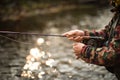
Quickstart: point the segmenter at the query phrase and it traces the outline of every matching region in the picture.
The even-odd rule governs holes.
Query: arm
[[[85,61],[85,62],[98,65],[106,66],[110,66],[114,64],[115,56],[116,56],[115,51],[112,47],[112,46],[109,48],[104,46],[100,48],[96,48],[89,45],[84,45],[82,48],[80,53],[78,54],[80,54],[79,57]]]
[[[65,36],[70,40],[77,42],[81,42],[82,40],[87,39],[88,41],[88,39],[92,38],[93,35],[93,37],[96,36],[96,38],[99,37],[104,37],[102,38],[106,39],[108,38],[103,38],[107,36],[107,33],[106,35],[105,30],[97,31],[89,32],[91,31],[83,30],[85,31],[81,30],[73,30],[66,32],[62,35]],[[90,38],[89,38],[89,37],[90,37]]]
[[[117,56],[115,47],[117,44],[117,47],[119,47],[118,44],[114,43],[117,41],[114,40],[110,42],[109,47],[105,45],[101,46],[103,47],[97,48],[94,47],[89,45],[84,45],[81,50],[80,55],[81,58],[85,61],[89,63],[100,65],[106,66],[110,66],[115,64],[116,54]],[[109,30],[108,26],[106,26],[105,29],[102,30],[98,32],[91,32],[88,34],[95,36],[99,36],[104,35],[102,36],[106,39],[105,42],[108,40],[109,32],[108,34]]]
[[[74,45],[73,48],[77,57],[83,59],[85,62],[98,65],[106,66],[110,66],[114,64],[114,60],[116,59],[116,54],[114,49],[112,45],[110,45],[109,49],[108,47],[104,45],[99,48],[94,47],[90,45],[85,45],[84,43],[84,45],[81,43],[77,43],[77,45]],[[106,29],[103,29],[99,31],[94,31],[90,32],[88,31],[84,31],[85,35],[90,36],[100,36],[104,37],[104,41],[105,43],[108,39],[109,33],[108,34],[109,30],[107,25],[105,28]],[[101,41],[97,42],[98,45],[99,43],[104,44],[102,43],[101,42]],[[83,48],[80,47],[81,45],[82,47]],[[78,50],[79,51],[76,50],[77,48]]]
[[[107,26],[105,26],[105,28],[98,31],[92,30],[94,31],[90,31],[84,30],[85,37],[86,36],[94,36],[103,37],[105,42],[108,38],[109,32],[108,34],[109,30],[109,27]]]
[[[86,45],[82,43],[75,43],[73,46],[73,47],[75,54],[77,57],[82,59],[88,63],[90,63],[100,65],[109,66],[114,64],[115,56],[116,56],[114,48],[112,46],[109,48],[105,46],[106,45],[99,47],[101,48],[96,48],[90,45]],[[98,31],[88,32],[90,31],[80,31],[82,30],[78,31],[80,30],[75,31],[73,30],[65,33],[64,35],[69,39],[75,41],[80,42],[82,38],[82,36],[100,36],[104,37],[105,41],[109,40],[108,39],[109,34],[108,31],[109,30],[106,26],[105,29]]]

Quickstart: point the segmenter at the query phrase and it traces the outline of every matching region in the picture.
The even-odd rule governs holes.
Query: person
[[[78,42],[73,44],[73,48],[74,52],[78,59],[79,58],[80,58],[86,62],[89,63],[101,66],[105,66],[107,70],[115,74],[118,79],[119,80],[120,80],[120,19],[117,24],[116,24],[114,29],[114,33],[110,34],[110,25],[105,26],[105,28],[98,31],[94,31],[80,30],[73,30],[63,33],[63,36],[65,36],[70,40],[71,40],[76,42]],[[103,37],[103,39],[95,39],[98,40],[96,43],[97,46],[95,46],[81,42],[85,40],[84,36],[96,36]],[[120,0],[110,0],[111,4],[115,7],[113,10],[113,11],[120,10],[119,6],[120,2]],[[109,36],[113,35],[111,34],[115,34],[114,35],[110,41],[109,44],[106,42],[108,42],[110,38]],[[89,40],[91,39],[86,39]],[[106,45],[107,43],[108,45]]]

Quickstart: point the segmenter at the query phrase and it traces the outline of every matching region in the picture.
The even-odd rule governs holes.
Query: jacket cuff
[[[86,45],[82,48],[81,53],[81,57],[86,58],[88,58],[88,60],[91,56],[92,46]]]

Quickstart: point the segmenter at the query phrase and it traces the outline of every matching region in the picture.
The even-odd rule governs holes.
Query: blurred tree
[[[20,22],[18,21],[24,18],[24,17],[28,17],[38,14],[40,14],[40,10],[42,12],[43,9],[44,11],[43,12],[47,11],[45,12],[47,13],[51,11],[48,11],[48,9],[52,11],[54,10],[56,12],[62,8],[64,9],[64,6],[67,6],[68,9],[68,6],[73,6],[74,8],[74,6],[78,7],[80,4],[89,3],[91,4],[92,2],[93,4],[96,3],[98,4],[102,2],[102,4],[107,2],[105,1],[107,0],[4,0],[0,0],[0,25],[2,26],[2,25],[6,26],[8,23],[9,27],[11,23],[12,25],[13,26],[12,22],[13,23],[14,21],[16,25],[17,24],[16,22]],[[50,8],[54,8],[55,9],[50,9]],[[47,10],[44,10],[45,8]],[[2,27],[0,27],[1,29]]]
[[[0,0],[0,16],[1,18],[0,19],[6,20],[7,18],[8,20],[11,15],[14,16],[12,15],[20,16],[21,13],[29,11],[34,11],[36,9],[41,9],[51,7],[52,6],[61,5],[65,4],[63,5],[70,4],[75,4],[77,6],[81,3],[87,3],[85,2],[89,3],[90,2],[103,3],[101,4],[106,3],[107,0],[43,0],[45,1],[41,0]]]

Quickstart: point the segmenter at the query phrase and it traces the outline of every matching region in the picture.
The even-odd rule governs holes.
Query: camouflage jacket
[[[102,44],[102,46],[100,47],[96,47],[89,45],[85,45],[82,50],[81,53],[80,58],[81,56],[81,60],[82,58],[85,62],[94,64],[104,66],[113,66],[115,64],[120,64],[120,26],[117,26],[115,29],[115,35],[111,42],[110,41],[109,47],[108,47],[104,45],[108,39],[109,33],[107,25],[105,28],[99,31],[93,31],[91,32],[85,31],[86,33],[86,35],[95,36],[100,36],[104,37],[104,40],[102,41],[97,41],[96,45],[97,43],[97,45]]]

